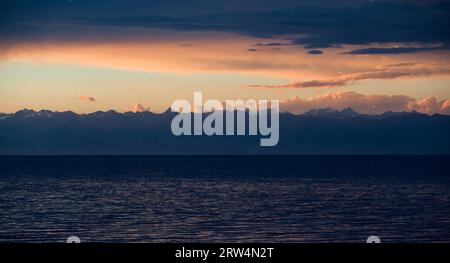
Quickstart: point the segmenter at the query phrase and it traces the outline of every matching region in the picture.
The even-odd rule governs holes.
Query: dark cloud
[[[257,50],[258,49],[250,48],[246,51],[251,52],[256,52]]]
[[[273,42],[269,43],[257,43],[256,46],[272,47],[282,46],[286,46],[293,45],[292,43],[282,43],[276,42]]]
[[[240,0],[188,0],[107,0],[22,0],[6,1],[0,1],[0,18],[29,18],[38,19],[45,17],[53,19],[64,17],[74,17],[87,16],[91,17],[138,16],[149,15],[186,17],[196,15],[234,13],[263,12],[268,10],[285,9],[297,7],[311,6],[311,0],[248,0],[244,1]],[[315,0],[314,5],[326,7],[332,6],[336,7],[341,6],[352,6],[364,4],[368,0]],[[422,0],[389,0],[390,2],[403,3],[419,2]]]
[[[80,95],[79,100],[86,102],[94,102],[97,100],[93,97],[89,96],[81,96]]]
[[[308,54],[314,55],[318,55],[323,54],[323,51],[315,49],[308,51]]]
[[[103,30],[104,26],[134,28],[160,28],[187,31],[195,31],[208,30],[234,32],[252,36],[273,38],[287,35],[292,44],[297,44],[313,49],[332,47],[348,44],[389,43],[397,42],[430,44],[440,43],[446,45],[450,44],[450,5],[448,1],[439,3],[418,1],[391,1],[383,3],[379,2],[353,1],[346,5],[330,4],[337,1],[315,1],[315,6],[304,6],[309,1],[263,1],[257,5],[251,1],[231,1],[228,8],[218,11],[220,6],[226,6],[228,2],[204,1],[189,1],[189,5],[184,1],[167,2],[159,1],[88,1],[56,1],[52,0],[38,1],[20,1],[3,2],[1,8],[0,31],[1,39],[17,37],[23,33],[31,34],[41,27],[41,34],[34,34],[35,38],[57,39],[67,37],[76,38],[78,33],[67,36],[65,25],[103,26],[95,30]],[[367,53],[376,54],[409,53],[429,50],[426,48],[406,48],[354,50],[351,54],[362,54]],[[261,46],[281,46],[290,44],[274,42],[272,43],[260,43]],[[87,37],[80,31],[77,36],[82,40]]]
[[[349,81],[345,79],[333,79],[331,80],[314,80],[302,82],[294,82],[285,84],[277,85],[248,85],[248,87],[259,88],[320,88],[329,87],[329,88],[338,86],[342,86],[346,85]]]

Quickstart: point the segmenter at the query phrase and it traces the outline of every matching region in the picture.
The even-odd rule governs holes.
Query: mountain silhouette
[[[328,108],[325,108],[321,109],[313,109],[301,115],[305,116],[309,116],[322,117],[340,119],[345,119],[349,118],[358,117],[362,115],[356,112],[352,109],[350,108],[346,108],[340,111],[335,109]]]
[[[287,113],[280,113],[280,134],[279,145],[272,147],[259,147],[260,136],[174,136],[171,132],[170,126],[172,119],[176,114],[168,110],[159,114],[148,112],[131,112],[121,113],[114,111],[100,111],[87,114],[77,114],[71,111],[57,112],[45,110],[37,111],[25,109],[11,114],[0,114],[0,154],[7,155],[80,154],[84,155],[117,154],[450,154],[450,116],[436,114],[432,116],[416,112],[388,112],[378,115],[360,114],[348,108],[340,111],[332,109],[317,109],[298,115]]]

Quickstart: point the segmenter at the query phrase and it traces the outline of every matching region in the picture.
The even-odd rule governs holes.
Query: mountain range
[[[60,112],[45,110],[37,111],[25,109],[10,114],[0,113],[0,155],[60,155],[145,154],[450,154],[450,116],[436,114],[432,116],[415,112],[388,112],[378,115],[360,114],[348,108],[343,110],[325,109],[317,109],[298,115],[287,113],[280,113],[280,134],[279,145],[272,147],[259,147],[259,136],[174,136],[171,132],[170,126],[172,119],[176,114],[168,110],[159,114],[148,112],[132,112],[100,111],[87,114],[78,114],[70,111]]]

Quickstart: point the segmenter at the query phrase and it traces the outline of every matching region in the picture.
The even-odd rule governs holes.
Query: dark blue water
[[[114,157],[0,157],[0,242],[64,242],[68,236],[76,235],[84,242],[328,242],[364,242],[369,235],[378,235],[383,242],[450,242],[450,157],[396,156],[238,156],[231,157],[209,156],[187,157],[183,156],[118,156]]]

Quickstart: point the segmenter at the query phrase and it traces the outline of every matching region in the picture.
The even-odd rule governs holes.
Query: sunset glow
[[[317,96],[334,93],[337,97],[344,92],[352,92],[368,96],[405,96],[418,101],[429,97],[444,103],[450,96],[450,53],[443,42],[433,41],[384,41],[355,44],[350,40],[340,44],[314,47],[296,43],[304,40],[293,32],[261,36],[251,33],[233,32],[227,30],[201,29],[178,30],[159,25],[140,25],[137,21],[121,25],[113,20],[105,22],[64,21],[56,22],[30,20],[21,24],[6,21],[2,30],[6,33],[0,38],[0,74],[1,112],[13,112],[22,108],[65,110],[84,112],[113,109],[119,111],[128,111],[139,102],[146,109],[158,112],[165,111],[173,100],[180,98],[188,99],[193,90],[204,91],[207,97],[222,99],[231,98],[279,99],[287,101],[294,97],[303,100],[316,100]],[[291,105],[284,108],[293,112],[302,112],[303,105],[293,109]],[[345,104],[350,107],[361,102],[349,101]],[[23,31],[11,32],[10,28],[23,28]],[[315,107],[329,107],[329,104],[319,105]],[[91,97],[96,100],[77,99]]]

